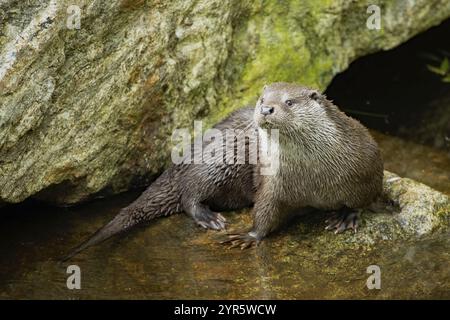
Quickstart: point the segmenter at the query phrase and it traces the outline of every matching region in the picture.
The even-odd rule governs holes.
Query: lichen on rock
[[[450,204],[449,197],[425,185],[408,178],[401,178],[394,174],[386,171],[384,184],[385,190],[391,200],[392,198],[400,207],[399,213],[394,215],[395,218],[406,233],[419,236],[430,233],[448,226],[450,222]]]

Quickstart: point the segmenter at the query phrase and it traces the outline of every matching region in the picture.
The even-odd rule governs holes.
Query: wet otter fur
[[[340,232],[348,228],[357,229],[356,209],[368,207],[382,193],[383,164],[378,147],[366,128],[356,120],[349,117],[342,112],[320,92],[300,85],[287,83],[274,83],[265,87],[255,107],[249,107],[238,110],[214,127],[219,130],[233,129],[245,132],[255,132],[259,145],[268,143],[267,130],[279,129],[278,152],[277,159],[269,159],[280,163],[272,175],[260,175],[261,163],[252,164],[247,161],[243,164],[207,163],[173,164],[134,202],[120,211],[118,215],[72,252],[67,259],[86,248],[99,243],[142,222],[163,216],[184,212],[190,216],[202,227],[220,230],[225,228],[225,219],[219,212],[242,209],[253,205],[253,227],[247,232],[229,235],[222,243],[237,247],[246,248],[258,243],[266,236],[278,228],[290,215],[306,213],[310,208],[338,211],[327,228]],[[246,159],[256,151],[249,148]]]

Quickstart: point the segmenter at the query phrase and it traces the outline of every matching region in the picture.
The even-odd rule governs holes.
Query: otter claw
[[[225,223],[226,221],[226,219],[219,213],[217,213],[217,217],[221,222]]]
[[[202,227],[206,229],[208,229],[208,226],[205,222],[201,221],[196,222]]]
[[[208,229],[221,230],[226,229],[226,220],[221,214],[217,213],[213,213],[206,216],[206,215],[202,217],[202,220],[196,220],[197,224],[206,229]]]
[[[242,250],[249,248],[253,246],[258,246],[260,240],[259,240],[252,236],[247,233],[243,233],[245,234],[228,234],[228,239],[224,240],[219,243],[223,244],[228,245],[228,249],[237,248],[238,246]]]
[[[345,212],[340,212],[336,213],[325,221],[328,225],[324,228],[327,230],[334,230],[334,233],[337,234],[342,232],[348,229],[352,229],[356,233],[359,225],[358,220],[358,213],[359,212],[355,211]]]

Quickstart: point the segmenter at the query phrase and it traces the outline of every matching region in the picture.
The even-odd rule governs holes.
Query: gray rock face
[[[254,1],[220,1],[216,0],[160,1],[128,0],[95,1],[39,0],[30,1],[2,0],[0,7],[0,202],[17,203],[31,196],[60,204],[76,203],[91,196],[115,193],[136,185],[145,184],[166,165],[172,130],[177,127],[192,127],[192,120],[203,118],[210,124],[220,119],[233,109],[253,100],[264,83],[279,80],[300,82],[321,88],[325,87],[336,73],[343,70],[355,58],[377,50],[391,48],[450,16],[450,2],[444,0],[380,1],[382,30],[369,30],[365,24],[369,15],[366,4],[344,1]],[[80,27],[76,22],[79,8]]]

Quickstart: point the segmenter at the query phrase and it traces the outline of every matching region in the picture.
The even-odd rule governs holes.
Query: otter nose
[[[266,115],[272,114],[274,112],[274,108],[273,107],[265,106],[261,106],[261,109],[260,110],[261,114]]]

